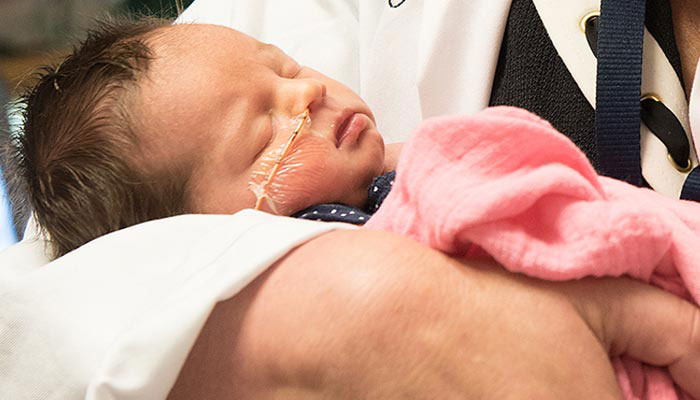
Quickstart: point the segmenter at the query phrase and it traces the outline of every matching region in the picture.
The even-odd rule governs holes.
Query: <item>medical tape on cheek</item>
[[[264,205],[275,214],[279,214],[278,203],[284,200],[280,190],[272,183],[279,172],[286,172],[299,166],[287,164],[283,166],[286,157],[289,155],[293,145],[305,126],[310,124],[309,110],[307,109],[299,116],[295,118],[298,122],[290,137],[284,146],[263,157],[260,163],[261,171],[253,171],[249,185],[249,189],[253,192],[256,197],[255,210],[261,210]]]

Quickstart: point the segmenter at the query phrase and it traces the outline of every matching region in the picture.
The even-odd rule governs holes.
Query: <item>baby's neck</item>
[[[387,172],[396,170],[397,165],[403,145],[403,143],[393,143],[385,146],[385,157],[383,174],[387,173]]]

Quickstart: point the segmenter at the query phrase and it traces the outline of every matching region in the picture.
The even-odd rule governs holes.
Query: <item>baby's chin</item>
[[[339,203],[361,208],[367,203],[367,191],[366,187],[361,190],[357,190],[340,193],[336,190],[327,190],[329,185],[305,185],[302,186],[278,188],[266,194],[261,210],[278,215],[290,216],[309,207],[320,204],[333,203]]]
[[[367,189],[371,180],[365,185],[365,181],[353,188],[341,188],[332,186],[333,180],[324,175],[324,170],[320,168],[312,171],[298,171],[293,180],[299,183],[294,185],[288,181],[283,185],[271,185],[269,189],[264,195],[264,199],[261,203],[261,210],[278,215],[290,216],[309,207],[319,204],[332,203],[339,203],[363,209],[368,199]]]
[[[379,148],[377,154],[362,152],[350,165],[342,155],[323,138],[308,135],[298,141],[283,162],[272,180],[266,184],[274,159],[268,160],[263,156],[257,172],[254,171],[249,189],[259,198],[263,198],[261,209],[278,215],[292,215],[313,205],[327,203],[340,203],[360,208],[365,206],[368,198],[367,189],[374,178],[383,171],[383,148]]]

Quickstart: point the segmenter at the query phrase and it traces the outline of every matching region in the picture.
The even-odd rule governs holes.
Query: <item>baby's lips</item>
[[[358,113],[354,113],[347,121],[342,128],[342,130],[337,131],[337,147],[339,148],[344,145],[352,145],[357,141],[361,133],[368,127],[369,119],[366,115]]]
[[[332,126],[334,128],[333,132],[335,140],[336,147],[339,147],[342,137],[351,119],[355,113],[355,111],[349,108],[345,108],[340,112],[334,116]]]

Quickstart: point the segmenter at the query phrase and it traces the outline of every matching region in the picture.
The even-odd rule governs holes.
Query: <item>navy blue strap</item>
[[[642,59],[645,7],[645,0],[602,0],[597,50],[596,123],[597,146],[601,173],[640,186],[642,182],[640,154],[640,93],[642,70]]]
[[[700,168],[695,167],[687,177],[681,192],[680,198],[684,200],[689,200],[700,201]]]

